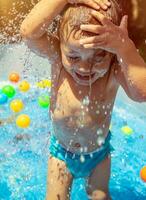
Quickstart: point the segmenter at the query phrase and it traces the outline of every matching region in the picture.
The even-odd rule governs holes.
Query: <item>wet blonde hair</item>
[[[64,42],[67,41],[72,31],[75,30],[77,31],[80,30],[80,25],[83,24],[87,24],[91,23],[94,24],[98,24],[97,20],[90,14],[91,10],[91,8],[87,7],[84,5],[72,5],[68,7],[64,12],[61,21],[60,19],[59,34],[60,42]],[[116,0],[111,0],[111,7],[106,10],[107,11],[102,10],[98,11],[103,14],[113,22],[114,24],[119,25],[122,15],[122,9],[120,5],[118,4]],[[87,35],[89,36],[90,34],[84,31],[81,31],[81,35]]]

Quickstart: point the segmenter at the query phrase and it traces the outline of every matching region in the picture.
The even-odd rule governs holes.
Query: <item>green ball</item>
[[[38,100],[38,104],[43,108],[48,108],[50,105],[50,97],[47,95],[43,95],[39,97]]]
[[[6,95],[7,95],[8,98],[12,98],[15,94],[15,90],[11,85],[7,85],[2,88],[2,92]]]

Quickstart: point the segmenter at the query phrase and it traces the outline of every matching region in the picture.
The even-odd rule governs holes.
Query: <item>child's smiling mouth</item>
[[[95,80],[96,79],[95,76],[96,78],[96,73],[95,72],[91,74],[82,74],[75,71],[74,70],[73,76],[74,80],[79,84],[82,85],[88,85],[92,84]]]
[[[106,74],[108,70],[104,69],[100,70],[96,72],[92,72],[91,74],[80,73],[76,71],[73,71],[72,75],[74,79],[77,83],[81,85],[88,86],[95,82],[96,80],[102,77]]]
[[[95,74],[96,73],[88,74],[83,74],[76,72],[75,73],[76,75],[79,79],[84,80],[88,80],[93,78]]]

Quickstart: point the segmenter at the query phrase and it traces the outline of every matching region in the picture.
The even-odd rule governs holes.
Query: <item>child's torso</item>
[[[89,95],[89,87],[82,86],[77,84],[69,74],[62,68],[59,78],[57,79],[58,74],[52,69],[52,77],[56,76],[55,80],[51,80],[54,82],[52,89],[51,108],[51,112],[53,123],[53,133],[64,147],[70,151],[78,153],[83,152],[91,152],[98,148],[108,133],[112,110],[114,102],[118,87],[118,85],[114,79],[114,73],[111,69],[104,77],[97,80],[92,86],[90,98]]]

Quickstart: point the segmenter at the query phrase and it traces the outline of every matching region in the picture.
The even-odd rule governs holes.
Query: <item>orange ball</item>
[[[140,171],[140,176],[143,181],[146,182],[146,166],[144,166]]]
[[[9,75],[9,79],[11,82],[15,82],[15,83],[19,81],[20,77],[18,73],[12,73]]]

